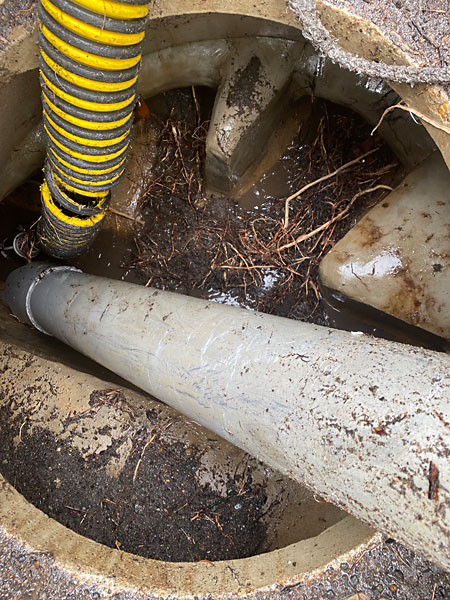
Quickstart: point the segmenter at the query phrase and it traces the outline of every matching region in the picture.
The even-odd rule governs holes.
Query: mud
[[[76,532],[111,547],[146,557],[173,562],[208,560],[212,561],[246,557],[265,551],[266,527],[262,519],[267,508],[264,487],[252,481],[252,474],[246,470],[245,456],[242,469],[225,477],[225,494],[206,484],[200,484],[197,474],[201,468],[202,451],[197,447],[169,441],[160,435],[171,422],[163,424],[156,410],[148,410],[145,424],[128,438],[114,439],[109,425],[95,432],[94,439],[111,434],[111,445],[102,452],[85,457],[63,436],[56,438],[49,431],[36,427],[30,433],[11,417],[10,409],[5,404],[0,411],[0,427],[1,433],[0,460],[3,476],[32,503],[50,516]],[[122,393],[114,390],[99,390],[92,393],[89,403],[92,411],[101,410],[101,403],[110,401],[114,391],[113,401],[131,412]],[[117,474],[111,474],[111,464],[120,459],[118,452],[125,442],[131,448],[123,467]],[[28,389],[30,398],[39,396],[41,392],[38,383]],[[85,415],[68,419],[86,420],[86,431],[92,427]]]
[[[141,217],[146,223],[136,236],[137,253],[131,265],[147,285],[292,318],[327,324],[327,318],[320,305],[317,270],[321,257],[345,234],[377,197],[369,193],[354,204],[347,218],[334,222],[319,235],[283,252],[278,249],[301,233],[312,230],[331,219],[350,202],[355,193],[392,177],[395,172],[395,158],[379,138],[370,137],[370,128],[360,117],[348,110],[323,101],[315,101],[311,121],[315,126],[302,128],[276,165],[241,198],[237,199],[209,194],[204,189],[201,166],[204,155],[204,138],[208,117],[207,105],[198,111],[190,89],[161,95],[173,107],[169,117],[160,116],[159,158],[153,181],[141,203]],[[333,180],[313,189],[291,202],[289,227],[284,230],[285,198],[307,183],[319,178],[371,149],[375,150],[374,154]]]
[[[256,87],[256,83],[260,81],[261,60],[256,56],[253,56],[248,65],[244,68],[237,71],[236,75],[236,79],[233,86],[230,90],[226,102],[228,107],[233,106],[239,107],[239,112],[249,108],[260,112],[261,108],[260,100],[255,91]]]

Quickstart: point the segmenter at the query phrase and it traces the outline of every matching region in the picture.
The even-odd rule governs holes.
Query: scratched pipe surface
[[[28,313],[25,306],[27,288],[44,266],[32,265],[15,271],[6,282],[5,300],[21,320],[34,324],[284,473],[305,484],[330,501],[409,546],[441,566],[450,569],[450,460],[450,356],[434,352],[268,315],[90,275],[60,267],[41,278],[28,295]]]

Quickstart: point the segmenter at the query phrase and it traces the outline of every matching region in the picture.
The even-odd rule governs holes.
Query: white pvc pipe
[[[47,266],[31,265],[15,271],[6,281],[5,300],[22,321],[31,322],[277,469],[312,488],[323,497],[415,549],[444,568],[450,568],[449,544],[450,534],[450,413],[450,357],[439,353],[318,326],[89,275],[65,268],[53,269],[36,278]]]

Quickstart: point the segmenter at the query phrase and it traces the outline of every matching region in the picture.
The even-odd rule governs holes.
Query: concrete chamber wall
[[[70,531],[35,508],[2,478],[0,482],[0,545],[6,573],[25,573],[56,598],[63,587],[80,596],[133,598],[192,597],[224,598],[233,596],[282,597],[296,594],[302,587],[324,580],[343,563],[358,564],[366,552],[381,542],[381,535],[351,516],[335,515],[321,532],[313,531],[301,541],[250,558],[214,563],[168,563],[141,558],[97,544]],[[149,23],[141,86],[142,94],[148,95],[176,86],[196,84],[219,86],[229,58],[257,37],[267,42],[262,51],[266,57],[269,47],[274,57],[278,49],[304,48],[300,25],[295,15],[286,9],[285,3],[273,0],[258,4],[247,2],[224,3],[220,0],[186,1],[154,2]],[[5,195],[42,164],[44,153],[40,117],[35,18],[21,23],[19,14],[16,24],[10,23],[5,33],[7,43],[0,53],[0,198]],[[89,410],[89,399],[94,390],[119,388],[133,406],[149,405],[154,401],[120,385],[108,372],[92,375],[93,367],[71,353],[66,353],[10,319],[4,310],[0,330],[0,346],[4,373],[2,393],[17,385],[23,397],[36,382],[43,379],[58,390],[58,398],[66,398],[66,409]],[[412,64],[412,59],[385,37],[376,26],[324,2],[317,4],[323,22],[344,48],[374,60],[385,60],[401,64]],[[450,143],[448,133],[431,122],[448,127],[448,94],[441,86],[390,84],[409,106],[427,117],[424,125],[450,167]],[[16,431],[16,444],[26,435],[28,426],[26,416]],[[336,87],[332,93],[338,102],[347,92]],[[352,595],[352,588],[343,586],[340,599]],[[380,114],[369,110],[365,116],[375,122]],[[423,152],[428,153],[432,147],[423,135]],[[49,407],[61,412],[64,400]],[[38,413],[41,426],[50,413]],[[348,73],[348,85],[354,85],[356,77]],[[297,87],[309,84],[297,76]],[[414,161],[421,160],[419,147]],[[399,117],[408,123],[408,113]],[[176,417],[168,408],[167,418]],[[403,151],[404,160],[408,161],[408,151]],[[329,72],[336,68],[327,64]],[[11,590],[15,584],[11,575]]]

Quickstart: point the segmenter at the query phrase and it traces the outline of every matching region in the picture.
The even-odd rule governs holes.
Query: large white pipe
[[[85,274],[62,266],[54,270],[42,265],[30,265],[12,273],[6,282],[5,300],[18,317],[66,343],[279,470],[304,483],[330,501],[423,554],[441,566],[450,569],[450,460],[450,357],[435,352],[214,303]]]

